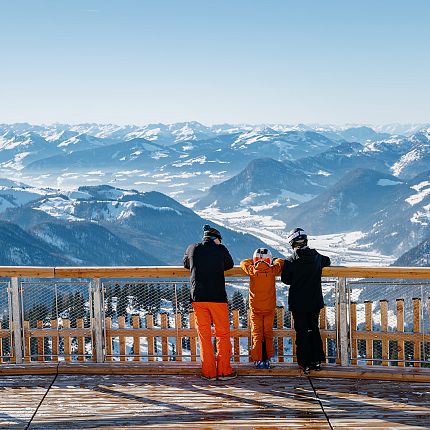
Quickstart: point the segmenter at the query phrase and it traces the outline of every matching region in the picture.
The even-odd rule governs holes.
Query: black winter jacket
[[[188,247],[185,253],[183,261],[185,268],[190,269],[191,297],[191,302],[228,302],[225,287],[225,282],[224,271],[231,269],[234,265],[233,259],[225,246],[221,244],[217,245],[210,238],[200,243],[193,244]]]
[[[286,259],[281,276],[281,280],[286,284],[290,285],[288,302],[290,311],[297,312],[315,312],[324,307],[321,285],[321,278],[322,268],[330,266],[331,262],[329,257],[321,255],[314,249],[307,247],[295,249],[292,256]]]

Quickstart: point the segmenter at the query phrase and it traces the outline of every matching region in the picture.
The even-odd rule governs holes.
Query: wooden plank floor
[[[39,404],[48,390],[51,383],[54,379],[54,376],[39,376],[28,375],[24,376],[0,376],[0,428],[21,429],[25,428],[31,419]]]
[[[430,387],[428,383],[373,381],[311,378],[312,384],[333,428],[339,429],[430,429]]]
[[[0,376],[0,429],[7,429],[133,429],[144,428],[171,429],[194,428],[215,429],[227,428],[258,429],[304,428],[311,429],[357,429],[361,428],[384,429],[421,429],[430,428],[430,386],[425,383],[350,380],[276,376],[242,376],[235,380],[209,383],[193,375],[59,375],[41,376]]]

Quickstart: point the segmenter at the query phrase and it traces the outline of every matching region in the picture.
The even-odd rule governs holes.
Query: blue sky
[[[236,123],[359,123],[430,122],[430,25],[430,0],[265,0],[254,1],[232,0],[72,0],[0,0],[0,122],[68,123],[91,122],[136,123],[171,122],[195,120],[208,124],[225,122]]]

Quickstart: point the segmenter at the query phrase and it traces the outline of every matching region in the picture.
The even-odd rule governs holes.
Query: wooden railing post
[[[23,327],[24,335],[24,361],[27,362],[31,362],[31,344],[29,332],[30,330],[30,322],[28,321],[24,321]]]
[[[404,299],[396,299],[396,304],[397,332],[402,333],[404,332]],[[404,358],[405,360],[405,344],[404,340],[400,339],[397,341],[398,361],[398,366],[404,367],[405,365]]]
[[[44,344],[45,338],[43,337],[38,337],[37,340],[37,361],[44,361]],[[36,325],[38,329],[43,329],[43,320],[37,320]]]
[[[124,335],[120,335],[119,338],[119,345],[120,361],[125,361],[127,360],[126,353],[126,336]],[[121,329],[125,329],[125,318],[127,318],[123,315],[119,315],[121,316],[118,316],[118,327],[121,331]]]
[[[373,331],[373,313],[372,309],[373,303],[372,301],[366,301],[364,302],[365,306],[365,329],[368,333],[369,332]],[[366,340],[366,364],[373,365],[373,341],[372,337],[368,337]]]
[[[352,366],[357,364],[358,350],[358,343],[356,338],[355,337],[355,332],[357,329],[357,304],[353,302],[350,305],[350,329],[351,337],[350,341],[351,347],[351,362]]]
[[[234,344],[233,353],[234,361],[239,363],[240,359],[240,339],[239,335],[234,335],[233,340],[233,346]],[[239,328],[239,309],[233,309],[232,311],[233,325],[233,329],[237,331]]]
[[[294,361],[296,361],[297,355],[296,337],[296,333],[294,327],[294,319],[291,311],[288,311],[290,316],[290,322],[292,333],[291,340],[292,344],[293,360]]]
[[[85,361],[85,336],[80,336],[77,338],[78,348],[78,361]],[[77,318],[76,323],[76,327],[82,329],[84,328],[84,322],[83,318]]]
[[[182,348],[182,336],[179,334],[182,327],[182,316],[180,313],[176,313],[175,316],[175,326],[177,335],[176,338],[176,358],[175,356],[176,361],[182,361],[182,353],[183,355]]]
[[[196,361],[197,349],[197,345],[196,336],[190,336],[190,343],[191,361]],[[189,323],[190,329],[194,329],[196,328],[195,319],[195,314],[194,312],[190,312],[189,317]]]
[[[327,330],[327,305],[324,305],[324,306],[320,311],[319,323],[320,325],[320,330]],[[328,337],[322,335],[323,349],[324,353],[327,359],[327,357]]]
[[[111,333],[112,325],[112,318],[110,317],[106,317],[105,320],[106,340],[106,361],[113,361],[112,352],[113,354],[112,341],[112,337]]]
[[[103,315],[100,283],[100,279],[94,278],[91,282],[93,298],[94,313],[93,318],[93,340],[95,344],[96,362],[100,363],[103,362],[103,352],[104,348],[103,341],[103,320],[102,315]]]
[[[63,321],[63,325],[64,333],[63,337],[64,351],[64,357],[65,361],[71,361],[71,340],[69,332],[70,332],[70,319],[68,318],[64,318]]]
[[[13,340],[13,344],[15,360],[15,364],[20,364],[23,362],[22,335],[23,337],[22,325],[22,321],[20,308],[20,304],[19,285],[17,277],[12,277],[11,280],[12,318]]]
[[[133,360],[136,361],[140,361],[140,356],[141,352],[140,345],[140,337],[138,336],[134,336],[133,339],[133,352],[134,356]],[[138,315],[133,315],[132,318],[132,324],[134,329],[139,329],[140,327],[140,316]]]
[[[381,330],[384,333],[388,332],[388,301],[384,299],[379,301],[380,303]],[[382,365],[388,366],[389,352],[389,342],[387,338],[383,337],[382,340]]]
[[[413,306],[413,333],[421,333],[421,316],[420,312],[421,300],[420,298],[412,298]],[[414,363],[413,364],[414,367],[420,367],[421,353],[421,342],[415,339],[413,343],[414,347],[413,356]]]
[[[280,362],[284,362],[284,337],[282,336],[278,336],[277,341],[278,357],[278,361]],[[283,329],[284,323],[284,308],[281,306],[277,306],[276,310],[277,324],[276,324],[278,329]]]
[[[348,337],[349,331],[347,314],[348,316],[347,301],[348,303],[347,297],[346,278],[340,276],[338,286],[339,284],[339,296],[338,301],[339,305],[338,318],[339,342],[338,349],[339,347],[339,352],[340,364],[343,366],[349,366],[349,341]]]
[[[169,358],[168,353],[169,355],[168,346],[168,337],[166,333],[164,336],[163,334],[161,338],[162,350],[162,361],[169,361]],[[161,313],[160,316],[160,321],[161,329],[167,329],[168,327],[168,314],[166,313]]]
[[[155,348],[154,347],[154,335],[153,337],[152,335],[147,337],[147,342],[148,360],[151,361],[155,361],[154,352]],[[146,320],[146,328],[149,329],[153,329],[154,325],[154,319],[152,314],[148,314],[145,316]]]
[[[51,328],[57,330],[57,334],[54,336],[52,336],[52,346],[51,350],[52,356],[51,355],[53,361],[57,362],[59,358],[58,356],[59,352],[59,345],[58,326],[58,320],[56,317],[55,319],[51,319]]]

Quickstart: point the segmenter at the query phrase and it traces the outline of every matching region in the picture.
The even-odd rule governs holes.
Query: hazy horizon
[[[204,122],[193,120],[188,120],[173,122],[163,122],[159,121],[142,123],[98,122],[94,121],[76,122],[51,122],[47,121],[43,122],[22,121],[12,122],[4,122],[0,120],[0,125],[12,125],[27,124],[33,126],[57,126],[66,125],[70,126],[89,125],[96,125],[100,126],[107,125],[122,126],[120,127],[130,126],[143,127],[151,125],[159,125],[192,124],[197,123],[206,127],[213,127],[226,125],[233,126],[252,127],[275,126],[296,127],[301,126],[310,127],[337,127],[341,128],[346,127],[350,128],[357,127],[384,127],[393,125],[406,126],[410,125],[426,127],[430,125],[430,119],[424,122],[416,121],[382,122],[375,122],[371,123],[365,122],[326,123],[312,122],[299,122],[295,123],[279,122],[262,122],[258,123],[234,122],[226,122],[216,123]]]

